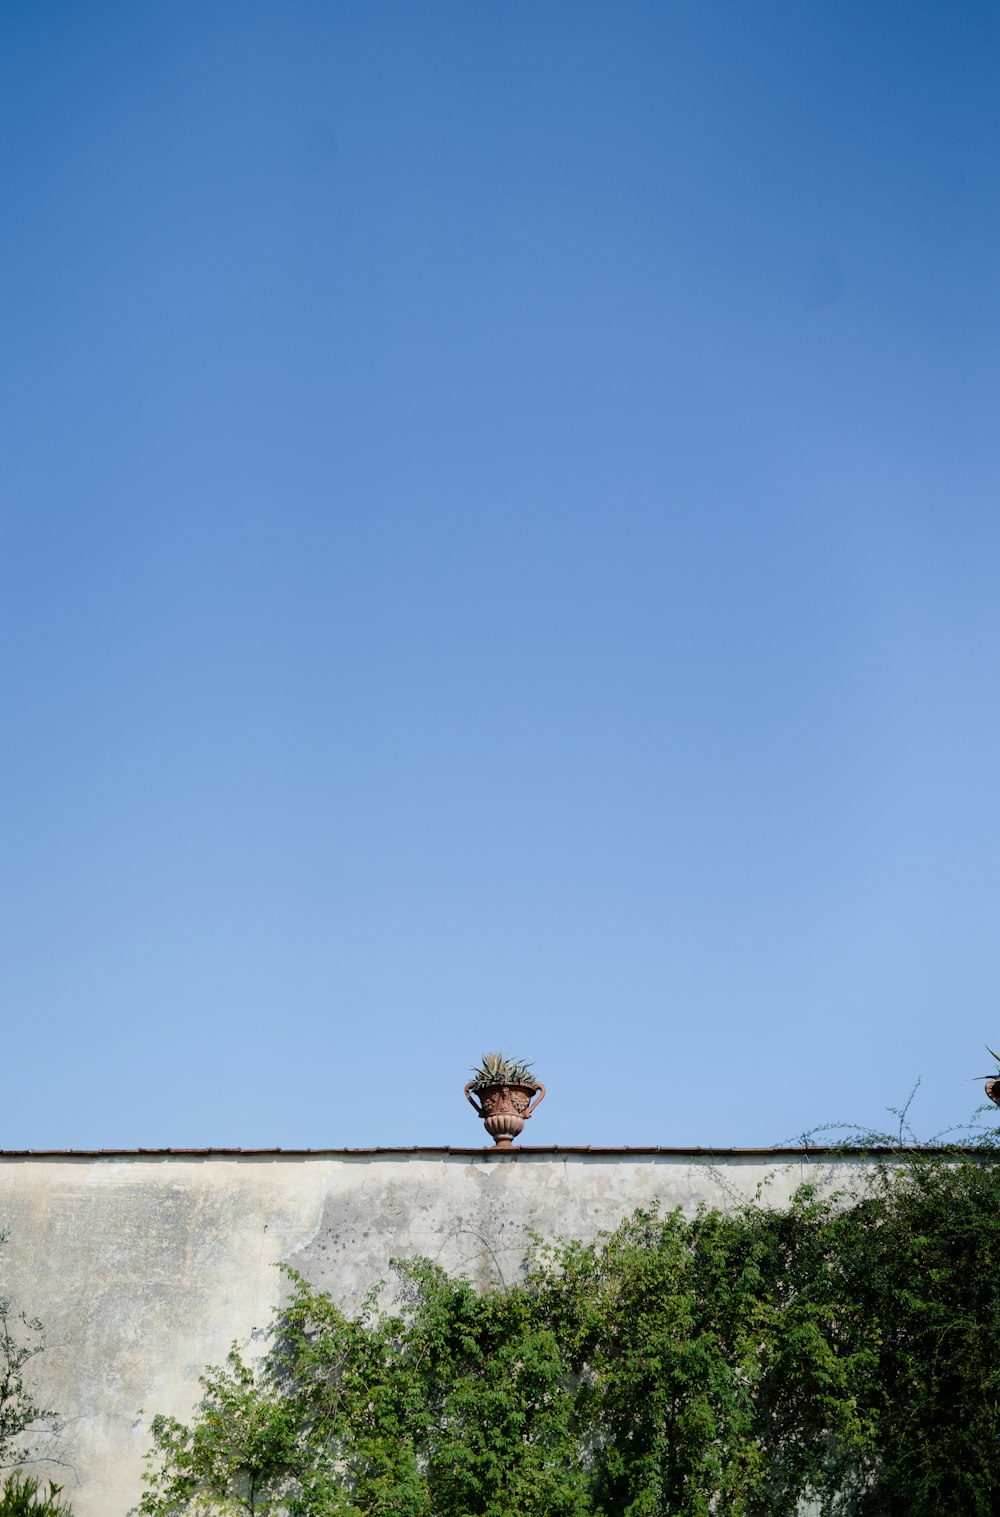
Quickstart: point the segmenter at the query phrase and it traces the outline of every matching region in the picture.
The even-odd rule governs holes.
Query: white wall
[[[751,1199],[761,1185],[773,1204],[783,1204],[803,1180],[849,1185],[858,1158],[764,1152],[695,1155],[669,1150],[568,1151],[483,1149],[265,1154],[0,1155],[0,1224],[11,1234],[0,1255],[4,1294],[45,1323],[48,1346],[31,1384],[67,1421],[61,1448],[64,1467],[43,1471],[64,1483],[76,1517],[123,1517],[138,1499],[150,1416],[161,1410],[185,1417],[198,1395],[197,1377],[207,1364],[221,1361],[233,1339],[243,1342],[266,1327],[282,1292],[283,1276],[272,1266],[284,1260],[349,1306],[387,1272],[390,1257],[423,1254],[479,1283],[516,1277],[525,1249],[527,1231],[588,1239],[657,1199],[666,1209]]]

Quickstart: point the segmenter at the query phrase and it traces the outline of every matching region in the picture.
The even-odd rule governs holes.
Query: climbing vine
[[[510,1517],[511,1513],[552,1517],[786,1517],[805,1499],[829,1517],[986,1517],[1000,1502],[1000,1375],[993,1346],[1000,1340],[1000,1170],[994,1153],[952,1152],[859,1171],[859,1192],[825,1197],[805,1187],[789,1207],[638,1213],[596,1243],[537,1243],[521,1281],[481,1293],[426,1261],[398,1263],[394,1308],[381,1310],[374,1295],[353,1316],[289,1271],[290,1297],[274,1320],[268,1355],[253,1366],[237,1351],[203,1379],[203,1400],[189,1424],[157,1416],[141,1513],[311,1517]]]

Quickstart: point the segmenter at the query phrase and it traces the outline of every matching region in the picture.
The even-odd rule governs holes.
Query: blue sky
[[[766,1144],[838,1119],[879,1126],[921,1078],[910,1116],[923,1137],[970,1117],[1000,1029],[1000,529],[997,427],[1000,369],[1000,16],[992,4],[838,3],[181,3],[5,5],[0,13],[0,380],[4,434],[0,506],[0,972],[6,1070],[2,1146],[468,1144],[481,1136],[460,1091],[471,1063],[492,1046],[532,1059],[551,1092],[525,1136],[535,1143]]]

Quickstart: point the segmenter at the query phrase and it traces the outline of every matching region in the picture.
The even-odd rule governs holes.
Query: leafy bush
[[[8,1298],[0,1295],[0,1468],[16,1466],[28,1460],[41,1458],[53,1451],[61,1423],[56,1414],[39,1403],[25,1379],[25,1368],[44,1350],[45,1344],[41,1321],[16,1310]],[[8,1233],[0,1229],[0,1246],[7,1242]]]

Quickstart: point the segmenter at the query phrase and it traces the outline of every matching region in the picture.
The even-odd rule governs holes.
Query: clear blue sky
[[[533,1059],[551,1094],[524,1136],[534,1143],[760,1144],[840,1119],[876,1124],[924,1077],[911,1113],[922,1136],[970,1116],[1000,1027],[1000,10],[973,0],[593,3],[9,3],[0,10],[0,415],[0,992],[3,1014],[3,1146],[478,1143],[482,1131],[461,1096],[469,1065],[492,1046]]]

